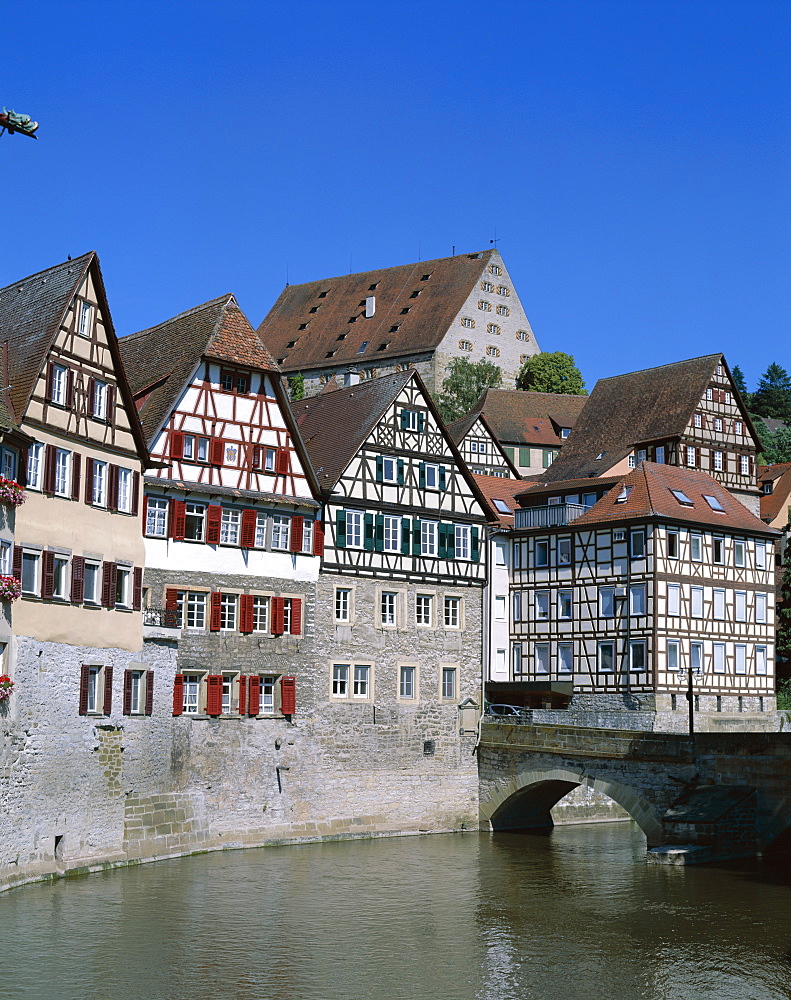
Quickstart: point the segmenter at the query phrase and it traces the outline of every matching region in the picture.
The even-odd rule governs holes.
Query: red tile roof
[[[778,463],[771,466],[759,466],[757,471],[760,484],[770,482],[774,485],[771,493],[761,495],[760,502],[761,518],[768,523],[776,519],[791,503],[791,463]]]
[[[565,439],[560,437],[560,427],[574,428],[589,397],[566,394],[557,394],[515,390],[488,389],[478,401],[469,415],[483,413],[493,433],[500,442],[507,445],[549,445],[556,446],[565,444]]]
[[[518,508],[515,498],[516,492],[525,492],[525,481],[523,480],[491,476],[473,472],[473,478],[486,500],[492,515],[497,519],[500,526],[504,528],[513,528],[514,516],[514,510]],[[501,510],[494,504],[496,500],[502,502],[508,509],[508,514]]]

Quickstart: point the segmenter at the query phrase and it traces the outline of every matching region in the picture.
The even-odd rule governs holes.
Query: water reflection
[[[786,1000],[791,994],[791,910],[784,868],[748,863],[716,868],[665,868],[645,865],[643,836],[629,823],[557,828],[551,837],[461,835],[310,845],[195,857],[48,885],[28,886],[0,897],[5,945],[0,997],[18,1000],[264,1000],[433,1000],[448,997],[476,1000],[698,1000]]]

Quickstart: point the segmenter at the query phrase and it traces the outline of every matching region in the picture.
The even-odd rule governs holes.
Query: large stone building
[[[331,378],[342,384],[352,375],[365,380],[416,367],[430,392],[439,392],[449,362],[454,358],[490,361],[501,368],[505,385],[513,385],[521,362],[539,350],[525,312],[498,250],[483,251],[287,286],[257,330],[285,374],[304,374],[307,394],[313,395]]]

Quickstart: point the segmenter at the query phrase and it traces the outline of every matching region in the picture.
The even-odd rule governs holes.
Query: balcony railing
[[[143,610],[143,624],[146,626],[156,626],[175,629],[179,628],[178,613],[176,610],[157,607],[148,607]]]
[[[515,513],[515,528],[543,528],[566,525],[585,513],[590,508],[583,504],[566,503],[546,506],[517,509]]]

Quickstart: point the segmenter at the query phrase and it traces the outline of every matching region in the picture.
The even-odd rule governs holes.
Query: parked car
[[[485,714],[502,717],[521,717],[523,713],[524,709],[518,706],[503,704],[489,704],[486,709]]]

